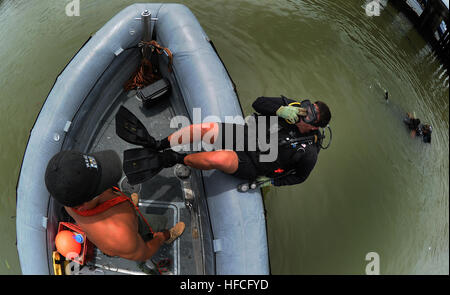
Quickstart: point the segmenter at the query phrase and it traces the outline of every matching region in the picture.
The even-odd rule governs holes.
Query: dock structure
[[[449,48],[449,0],[394,0],[390,2],[408,17],[415,26],[418,31],[431,46],[438,57],[448,70]]]

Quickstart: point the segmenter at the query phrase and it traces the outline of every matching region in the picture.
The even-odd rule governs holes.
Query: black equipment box
[[[151,106],[159,100],[169,95],[170,89],[170,84],[168,80],[164,78],[163,78],[149,85],[144,88],[138,90],[136,94],[142,101],[144,107],[149,107]]]

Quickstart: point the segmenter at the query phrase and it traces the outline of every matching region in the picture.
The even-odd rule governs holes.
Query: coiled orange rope
[[[150,61],[144,56],[139,67],[130,79],[125,83],[124,88],[127,92],[128,91],[138,88],[142,88],[162,78],[159,74],[154,74],[153,66]],[[169,59],[168,68],[169,72],[172,72],[172,68],[173,58],[172,52],[167,48],[163,47],[154,40],[148,42],[142,41],[142,44],[147,47],[151,48],[152,55],[155,52],[160,55],[161,55],[165,52]]]

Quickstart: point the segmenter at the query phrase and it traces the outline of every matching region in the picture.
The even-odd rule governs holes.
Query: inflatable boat
[[[213,44],[189,9],[179,4],[133,4],[116,15],[86,42],[57,78],[32,128],[23,160],[17,187],[17,246],[22,274],[55,274],[52,256],[55,250],[55,236],[61,222],[73,222],[62,207],[49,195],[44,182],[45,169],[52,156],[62,150],[75,150],[87,153],[113,148],[122,158],[124,150],[135,147],[117,137],[114,131],[114,117],[120,107],[124,106],[136,115],[158,140],[176,131],[169,123],[176,116],[185,116],[192,121],[196,108],[201,110],[201,120],[212,115],[224,121],[226,116],[243,116],[242,111],[234,85]],[[203,171],[192,169],[189,178],[178,178],[173,168],[165,168],[155,177],[139,186],[139,206],[154,229],[169,228],[179,221],[187,223],[184,234],[172,244],[163,246],[152,259],[155,265],[165,259],[170,259],[166,271],[170,274],[269,274],[269,266],[265,219],[260,189],[242,193],[235,188],[243,181],[215,170]],[[145,38],[157,41],[162,47],[170,49],[171,58],[166,54],[158,55],[160,75],[170,84],[170,95],[149,107],[144,107],[135,90],[125,91],[124,85],[141,65],[142,49],[139,45]],[[79,271],[84,274],[149,274],[150,265],[105,255],[95,248],[92,260],[87,262]]]

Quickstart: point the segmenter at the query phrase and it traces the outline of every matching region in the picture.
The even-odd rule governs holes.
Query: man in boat
[[[405,117],[403,121],[407,126],[410,131],[410,134],[413,139],[417,136],[422,136],[423,142],[427,143],[431,143],[432,126],[428,124],[422,124],[420,120],[420,119],[415,117],[415,113],[414,115],[408,112],[406,117]]]
[[[119,157],[116,152],[108,150],[89,154],[85,154],[74,151],[62,151],[52,157],[47,166],[45,177],[46,186],[51,195],[60,203],[86,234],[87,238],[99,249],[104,253],[111,256],[116,256],[135,261],[145,261],[152,257],[164,243],[171,243],[183,233],[185,225],[182,221],[169,230],[153,233],[143,216],[139,218],[132,200],[115,188],[122,175],[122,165]]]
[[[224,123],[204,123],[191,125],[183,128],[158,142],[148,135],[151,140],[146,146],[159,152],[165,167],[170,167],[178,163],[202,170],[217,169],[221,171],[249,181],[257,181],[265,186],[270,185],[278,186],[299,184],[305,181],[315,166],[320,149],[320,145],[317,139],[320,135],[319,127],[327,127],[332,115],[327,105],[320,101],[312,103],[308,100],[300,102],[281,96],[283,97],[259,97],[253,104],[253,108],[260,114],[255,116],[256,120],[267,119],[271,116],[278,116],[278,138],[281,139],[277,143],[278,152],[276,157],[273,161],[263,162],[260,157],[263,152],[250,150],[245,145],[244,150],[235,149],[239,142],[248,138],[249,126],[244,125],[245,134],[243,138],[234,137],[233,148],[187,154],[178,153],[169,148],[200,140],[215,144],[219,138],[223,144],[226,140],[225,130],[235,130],[241,127],[235,124],[231,126]],[[266,139],[271,131],[267,128],[265,133]],[[134,171],[125,171],[129,177]],[[199,134],[198,138],[194,138],[194,134]]]

